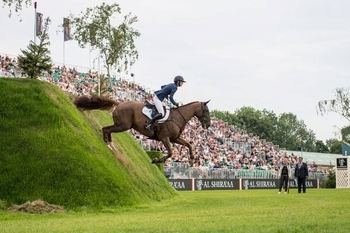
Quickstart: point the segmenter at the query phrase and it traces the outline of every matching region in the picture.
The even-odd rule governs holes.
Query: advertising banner
[[[196,179],[194,180],[195,184],[195,190],[238,190],[239,188],[239,179]]]
[[[278,189],[280,184],[280,179],[167,179],[172,187],[179,191],[184,190],[194,190],[198,191],[203,190],[238,190],[261,189]],[[318,188],[318,184],[317,179],[307,179],[305,183],[307,188]],[[289,179],[289,185],[290,189],[297,188],[297,182],[293,179]]]
[[[181,191],[184,190],[192,190],[192,181],[194,180],[190,179],[168,179],[169,182],[171,186],[177,190]]]

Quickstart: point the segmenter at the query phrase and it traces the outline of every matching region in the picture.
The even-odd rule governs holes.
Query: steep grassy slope
[[[0,199],[12,204],[41,199],[53,204],[63,205],[67,208],[77,208],[81,207],[94,208],[101,208],[107,206],[129,206],[167,199],[177,195],[158,168],[150,163],[150,159],[128,133],[114,134],[113,139],[118,151],[112,152],[102,141],[101,127],[112,124],[112,118],[108,112],[98,110],[81,113],[74,106],[71,99],[54,85],[36,80],[0,78]]]

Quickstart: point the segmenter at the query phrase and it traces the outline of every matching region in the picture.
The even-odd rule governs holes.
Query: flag
[[[42,35],[41,34],[43,31],[43,15],[42,13],[38,13],[37,11],[36,16],[36,36]]]
[[[67,41],[72,40],[71,29],[70,24],[70,20],[67,18],[63,18],[63,27],[64,37],[64,41]]]

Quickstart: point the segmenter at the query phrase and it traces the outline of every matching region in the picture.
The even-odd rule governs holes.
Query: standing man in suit
[[[301,186],[303,186],[303,193],[306,193],[306,189],[305,180],[307,179],[308,175],[308,168],[307,164],[303,162],[303,158],[301,157],[298,158],[298,162],[295,166],[295,173],[294,175],[296,179],[297,177],[298,189],[298,193],[301,193]]]

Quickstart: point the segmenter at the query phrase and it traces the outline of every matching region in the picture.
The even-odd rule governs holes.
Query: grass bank
[[[112,118],[108,112],[96,111],[82,113],[77,110],[72,103],[72,99],[65,93],[52,84],[36,80],[0,78],[0,135],[0,199],[8,205],[17,204],[40,199],[56,205],[61,205],[68,209],[101,209],[107,206],[130,206],[151,203],[171,198],[177,195],[156,166],[151,164],[147,155],[139,146],[128,133],[114,134],[113,139],[118,150],[113,153],[102,141],[101,127],[112,124]]]

